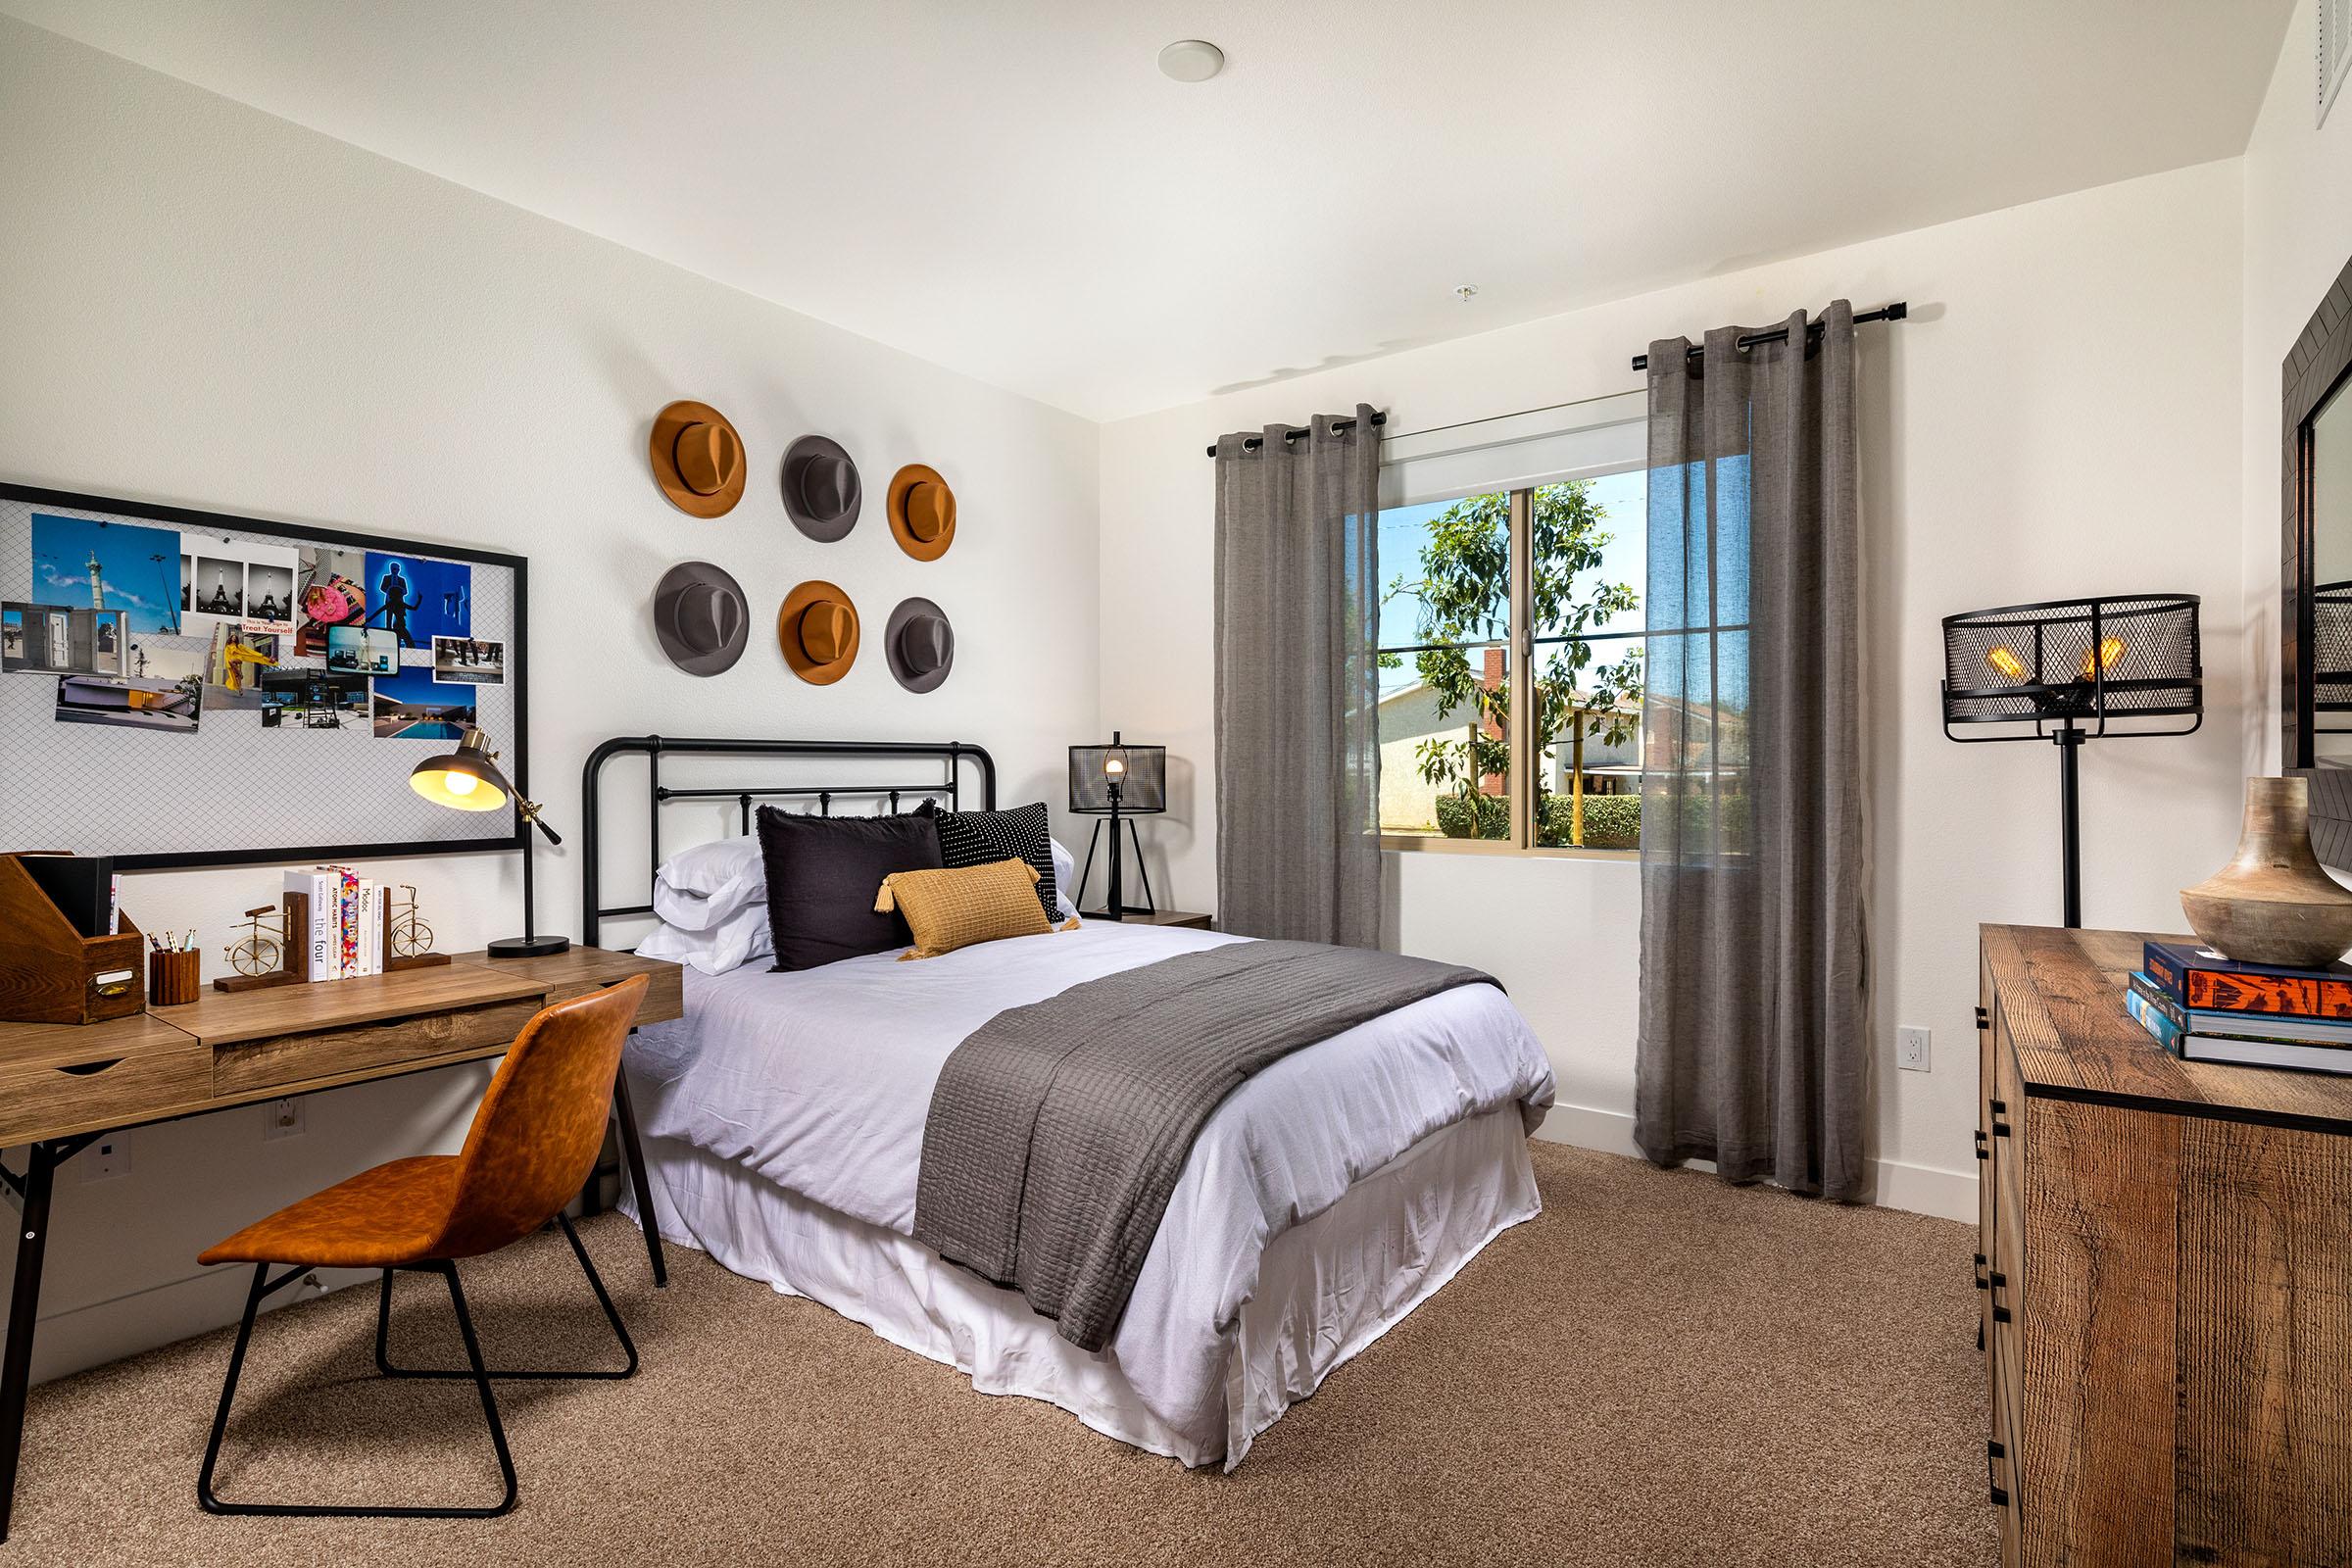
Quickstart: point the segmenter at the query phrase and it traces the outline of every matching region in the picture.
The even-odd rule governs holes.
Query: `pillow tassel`
[[[885,879],[880,889],[873,907],[874,913],[890,913],[895,911],[897,906],[896,898],[890,879]]]

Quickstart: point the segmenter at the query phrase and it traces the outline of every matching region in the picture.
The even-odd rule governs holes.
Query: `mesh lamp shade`
[[[1069,747],[1069,810],[1083,814],[1110,814],[1113,809],[1111,787],[1118,785],[1116,808],[1119,815],[1159,813],[1166,809],[1165,775],[1165,746],[1125,744],[1116,730],[1110,744]]]
[[[2313,596],[2313,706],[2316,712],[2352,712],[2352,580],[2315,585]],[[2337,730],[2345,727],[2340,723],[2327,727]]]
[[[1941,701],[1945,735],[1956,741],[2044,740],[2056,744],[2060,760],[2062,907],[2067,928],[2082,925],[2079,753],[2090,739],[2187,734],[2202,724],[2202,676],[2196,595],[2143,595],[2056,601],[1968,612],[1943,618],[1944,662]]]
[[[2093,736],[2187,733],[2202,721],[2202,675],[2196,595],[2146,595],[2057,601],[1974,612],[1944,618],[1943,720],[1947,737],[1965,741],[2046,739],[2057,729],[2077,729]]]

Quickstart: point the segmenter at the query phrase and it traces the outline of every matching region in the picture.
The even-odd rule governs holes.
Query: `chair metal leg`
[[[633,1376],[639,1366],[638,1352],[618,1311],[568,1217],[559,1212],[555,1221],[562,1227],[624,1353],[625,1365],[618,1369],[565,1370],[497,1370],[487,1374],[494,1380],[620,1380]],[[380,1291],[375,1358],[379,1373],[388,1378],[440,1379],[471,1378],[474,1374],[467,1369],[412,1369],[395,1366],[388,1358],[389,1314],[392,1295],[392,1271],[385,1270]]]
[[[489,1378],[454,1264],[444,1261],[415,1266],[420,1271],[440,1273],[446,1282],[470,1365],[468,1375],[476,1385],[502,1476],[504,1494],[496,1504],[476,1507],[326,1505],[231,1502],[217,1496],[212,1482],[259,1307],[266,1297],[309,1272],[303,1267],[292,1268],[275,1282],[267,1281],[268,1264],[257,1265],[199,1478],[199,1501],[209,1513],[244,1516],[372,1518],[488,1518],[501,1516],[513,1510],[518,1497],[516,1476]],[[389,1274],[386,1270],[383,1299],[389,1300]]]

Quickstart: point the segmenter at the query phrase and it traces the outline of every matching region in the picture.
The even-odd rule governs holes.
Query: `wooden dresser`
[[[1990,1497],[2002,1510],[2005,1564],[2352,1564],[2352,1078],[2180,1061],[2163,1052],[2125,1011],[2121,993],[2147,938],[2134,933],[1987,926],[1980,933],[1980,1283],[1990,1414],[1987,1461]]]

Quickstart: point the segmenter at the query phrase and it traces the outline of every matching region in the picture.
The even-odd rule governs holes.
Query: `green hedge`
[[[1457,793],[1439,796],[1436,805],[1437,821],[1443,835],[1451,838],[1479,838],[1500,840],[1509,837],[1509,809],[1506,800],[1483,795],[1466,798]],[[1476,830],[1472,825],[1472,802],[1476,807]]]
[[[1586,795],[1583,802],[1584,848],[1599,850],[1636,850],[1640,848],[1642,801],[1640,795]],[[1561,848],[1571,844],[1571,799],[1565,795],[1546,794],[1540,804],[1539,844]]]
[[[1638,795],[1587,795],[1584,802],[1585,849],[1634,850],[1640,847],[1641,799]],[[1509,833],[1508,802],[1496,797],[1447,794],[1436,801],[1437,823],[1445,837],[1506,840]],[[1561,848],[1571,844],[1571,800],[1564,795],[1546,794],[1539,802],[1539,844]]]

